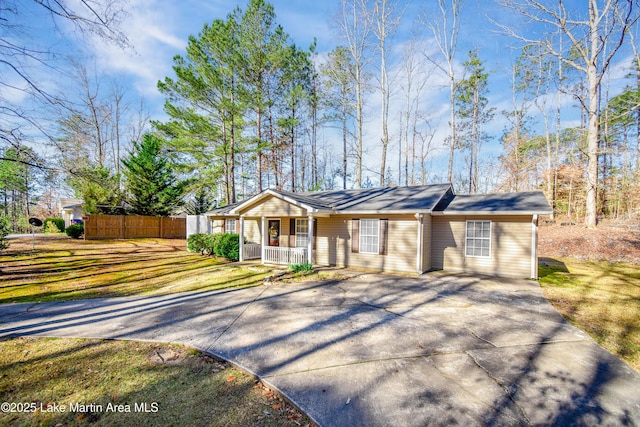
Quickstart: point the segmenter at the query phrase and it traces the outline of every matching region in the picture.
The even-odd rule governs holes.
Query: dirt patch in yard
[[[540,257],[557,258],[572,258],[584,260],[616,262],[628,262],[640,264],[640,224],[622,224],[602,223],[594,230],[578,225],[541,225],[539,229],[539,253]]]

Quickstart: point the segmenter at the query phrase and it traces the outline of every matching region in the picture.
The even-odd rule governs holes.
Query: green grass
[[[0,255],[0,303],[65,300],[133,295],[147,295],[253,286],[260,284],[270,270],[260,266],[250,267],[234,265],[222,260],[187,252],[184,240],[143,239],[106,241],[88,241],[63,238],[38,240],[34,251],[30,239],[12,240],[10,248]]]
[[[0,425],[35,426],[116,426],[232,426],[241,425],[264,426],[285,426],[308,425],[310,421],[272,391],[265,388],[252,377],[224,363],[184,346],[142,342],[74,339],[17,338],[0,341],[0,401],[15,405],[24,404],[37,408],[35,412],[14,412],[0,411]],[[48,412],[47,408],[63,408],[66,412]],[[132,411],[119,413],[117,409]]]
[[[546,297],[557,310],[574,325],[588,333],[602,346],[625,361],[636,370],[640,371],[640,265],[625,263],[593,262],[570,259],[559,259],[549,261],[547,266],[541,265],[539,271],[541,286]]]

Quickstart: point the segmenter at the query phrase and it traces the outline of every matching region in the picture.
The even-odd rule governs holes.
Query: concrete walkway
[[[546,302],[536,282],[438,274],[412,278],[368,274],[341,281],[277,284],[244,289],[150,297],[87,300],[77,302],[0,305],[0,336],[16,335],[107,338],[177,342],[187,344],[238,364],[281,392],[322,426],[525,425],[640,425],[640,374],[594,343],[586,334],[571,326]]]

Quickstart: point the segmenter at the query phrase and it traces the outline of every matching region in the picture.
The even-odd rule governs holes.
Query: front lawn
[[[604,261],[585,261],[568,258],[543,260],[539,270],[540,284],[546,297],[557,310],[574,325],[591,335],[602,346],[625,361],[640,372],[640,265],[628,263],[611,263]]]
[[[146,295],[252,286],[260,284],[270,270],[261,266],[241,267],[215,258],[187,252],[185,240],[152,239],[89,241],[61,238],[36,238],[35,250],[32,250],[32,239],[11,240],[9,248],[0,254],[0,303],[38,301],[68,300],[99,297],[113,297],[138,294]]]
[[[183,346],[142,342],[75,339],[15,338],[0,341],[0,426],[83,426],[87,425],[110,426],[291,426],[310,425],[309,420],[289,404],[250,376],[225,363]]]

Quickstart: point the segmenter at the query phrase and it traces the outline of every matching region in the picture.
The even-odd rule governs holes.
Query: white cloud
[[[133,80],[132,85],[146,98],[158,97],[157,82],[167,76],[172,74],[172,59],[175,54],[184,54],[187,42],[187,35],[183,34],[185,27],[185,15],[197,12],[188,8],[189,2],[179,4],[168,1],[150,1],[138,0],[132,3],[125,18],[120,26],[126,33],[132,48],[123,49],[115,45],[106,43],[100,39],[94,38],[91,43],[92,51],[99,68],[109,74],[124,74]],[[195,28],[200,30],[200,23]]]

